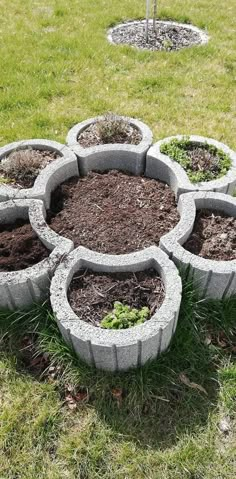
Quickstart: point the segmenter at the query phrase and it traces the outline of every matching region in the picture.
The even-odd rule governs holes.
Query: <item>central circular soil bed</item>
[[[217,260],[232,260],[236,259],[236,218],[226,215],[219,211],[199,210],[195,222],[193,232],[187,241],[183,246],[184,248],[192,253],[208,259]]]
[[[5,158],[2,159],[0,163],[0,184],[9,184],[14,187],[21,188],[30,188],[33,186],[34,182],[40,171],[53,161],[60,157],[58,152],[49,150],[40,150],[32,148],[17,149],[11,153]]]
[[[51,208],[48,212],[48,222],[56,232],[72,240],[76,246],[83,246],[99,252],[116,254],[132,252],[159,243],[160,237],[173,228],[180,221],[174,195],[169,186],[159,181],[147,178],[131,176],[124,173],[113,170],[103,174],[91,172],[87,177],[81,179],[75,178],[65,182],[54,191],[51,198]]]
[[[178,24],[177,22],[161,21],[156,21],[156,32],[153,28],[153,22],[149,20],[149,25],[148,42],[146,39],[146,33],[145,29],[146,25],[146,21],[134,21],[132,22],[128,22],[117,26],[110,30],[108,37],[111,42],[117,44],[125,44],[146,50],[159,51],[163,50],[166,51],[179,50],[186,47],[202,44],[207,42],[207,35],[202,31],[197,28],[187,24]]]
[[[21,270],[36,264],[49,255],[48,251],[38,238],[31,226],[27,221],[19,219],[13,224],[6,224],[0,225],[0,272],[8,272]]]
[[[80,145],[85,148],[105,144],[132,144],[137,145],[142,141],[142,136],[139,130],[134,126],[124,119],[111,115],[111,119],[109,115],[93,123],[86,128],[78,135],[77,140]]]
[[[155,270],[151,269],[145,271],[133,273],[96,273],[89,270],[83,271],[81,270],[77,272],[72,281],[68,293],[68,298],[72,308],[79,318],[96,326],[100,326],[100,324],[105,315],[113,309],[114,302],[118,301],[133,308],[141,309],[143,307],[148,307],[150,312],[150,318],[161,305],[165,295],[162,281]]]

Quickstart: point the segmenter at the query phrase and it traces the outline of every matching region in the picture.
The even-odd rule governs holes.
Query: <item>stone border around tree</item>
[[[0,185],[0,202],[15,199],[30,199],[28,198],[42,199],[45,203],[47,209],[50,204],[50,195],[52,190],[61,182],[75,175],[78,175],[78,164],[76,156],[67,146],[54,141],[43,139],[34,139],[32,140],[25,140],[8,144],[0,148],[0,161],[14,151],[19,149],[23,149],[29,147],[36,149],[42,150],[46,149],[57,152],[61,157],[54,161],[53,161],[42,170],[37,177],[32,188],[16,188],[9,185]]]
[[[209,35],[205,32],[199,28],[191,24],[184,23],[180,23],[175,21],[161,20],[156,20],[156,25],[161,24],[163,24],[185,28],[193,32],[198,34],[201,41],[202,42],[197,45],[192,45],[195,46],[200,46],[208,43],[209,39]],[[113,27],[108,30],[107,38],[110,43],[114,45],[126,45],[128,44],[118,44],[114,41],[113,40],[112,36],[114,31],[118,30],[123,27],[143,23],[145,29],[146,22],[145,18],[144,20],[137,20],[129,21],[122,23],[119,24]],[[151,25],[153,24],[153,20],[149,18],[149,24]],[[133,45],[128,45],[130,46],[137,49],[139,48]],[[187,48],[191,47],[191,45],[187,46],[182,48]]]
[[[236,294],[236,260],[228,261],[219,261],[207,259],[193,254],[188,251],[182,246],[188,239],[193,229],[197,210],[202,209],[219,210],[226,214],[236,217],[236,199],[222,193],[204,192],[198,192],[194,193],[187,193],[180,196],[178,206],[181,217],[179,222],[174,229],[161,238],[160,242],[160,246],[182,271],[188,271],[200,293],[205,297],[215,298],[219,299]]]
[[[84,130],[104,117],[102,116],[94,117],[77,124],[69,130],[66,140],[68,147],[77,155],[79,164],[79,171],[81,175],[86,175],[91,170],[104,171],[110,169],[116,169],[130,172],[135,175],[144,174],[146,154],[152,143],[153,136],[149,127],[141,121],[128,117],[121,116],[119,117],[130,123],[130,125],[136,127],[142,135],[142,140],[138,145],[126,144],[106,144],[84,148],[77,141],[78,137]]]
[[[0,307],[12,310],[29,306],[34,303],[43,300],[48,296],[51,277],[54,271],[64,256],[70,252],[73,248],[73,242],[58,235],[47,226],[46,222],[41,220],[46,216],[44,204],[41,200],[33,200],[19,199],[0,203],[0,223],[9,223],[13,222],[18,218],[25,219],[29,218],[30,223],[33,229],[39,238],[51,253],[48,258],[44,259],[35,265],[22,270],[11,272],[0,272]]]
[[[56,317],[59,328],[66,342],[73,348],[80,358],[90,365],[94,366],[99,369],[114,371],[120,371],[140,366],[151,360],[156,358],[159,354],[167,349],[169,345],[176,328],[181,300],[182,284],[178,271],[174,264],[163,251],[154,246],[140,252],[122,255],[111,255],[96,253],[82,247],[75,249],[58,267],[52,280],[50,292],[52,309]],[[165,296],[163,304],[150,320],[141,325],[124,330],[108,330],[96,327],[81,320],[73,311],[68,301],[67,292],[74,274],[81,268],[88,268],[98,272],[134,272],[151,268],[155,268],[162,278],[165,288]]]
[[[181,140],[187,136],[185,135],[178,135],[163,139],[154,144],[149,150],[147,154],[145,176],[163,181],[170,185],[177,198],[183,193],[198,191],[212,191],[224,193],[232,195],[236,186],[236,153],[224,144],[213,139],[205,137],[193,135],[188,135],[189,140],[196,143],[206,143],[214,146],[230,156],[232,162],[232,166],[229,170],[226,175],[218,179],[206,182],[197,183],[193,183],[189,180],[188,176],[183,167],[174,160],[160,151],[162,145],[167,143],[174,139]]]

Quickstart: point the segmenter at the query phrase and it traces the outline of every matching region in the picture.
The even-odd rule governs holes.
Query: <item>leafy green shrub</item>
[[[160,149],[161,153],[165,154],[180,164],[185,170],[190,180],[194,183],[213,180],[221,177],[225,175],[231,166],[231,160],[228,154],[224,153],[224,151],[206,143],[200,144],[190,141],[189,137],[184,137],[182,140],[174,139],[169,142],[162,145]],[[194,167],[192,154],[195,150],[208,153],[207,163],[211,166],[202,168],[196,169],[196,164]],[[211,155],[211,159],[209,159],[209,155]]]
[[[117,301],[114,303],[114,307],[113,311],[105,316],[101,322],[101,327],[107,329],[126,329],[133,326],[144,323],[150,316],[150,312],[148,307],[144,307],[139,310],[138,309],[129,307],[129,306]]]

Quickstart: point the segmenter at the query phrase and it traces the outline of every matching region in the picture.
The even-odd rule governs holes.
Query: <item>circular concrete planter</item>
[[[151,247],[139,253],[115,256],[96,253],[90,251],[80,246],[70,254],[60,265],[57,269],[51,283],[51,305],[56,317],[59,328],[66,342],[73,348],[80,358],[90,365],[100,369],[115,371],[125,370],[145,364],[149,360],[156,358],[159,354],[167,349],[176,328],[181,300],[182,284],[176,267],[168,258],[166,254],[156,247]],[[67,293],[69,286],[74,275],[80,268],[88,268],[100,272],[132,272],[144,270],[150,268],[155,268],[162,278],[165,286],[165,296],[163,304],[150,320],[141,325],[124,330],[108,330],[96,327],[81,320],[73,311],[68,302]]]
[[[178,206],[181,217],[180,221],[176,227],[170,232],[161,238],[160,242],[160,246],[182,271],[188,270],[194,282],[203,296],[213,298],[220,298],[236,294],[236,260],[228,261],[219,261],[207,259],[193,254],[188,251],[182,246],[187,240],[191,234],[193,229],[197,210],[202,209],[219,210],[226,214],[236,217],[236,199],[221,193],[201,192],[189,193],[180,196]]]
[[[66,141],[68,145],[78,157],[79,167],[79,171],[81,175],[86,175],[90,170],[103,171],[110,169],[114,169],[126,171],[136,175],[140,175],[144,172],[146,155],[147,151],[152,143],[152,133],[148,126],[141,122],[135,119],[127,117],[119,117],[125,120],[138,129],[142,136],[141,142],[137,145],[127,144],[107,144],[83,148],[78,142],[78,136],[88,127],[104,117],[95,117],[77,124],[70,130],[67,136]]]
[[[42,170],[37,177],[32,188],[18,188],[8,185],[0,184],[0,201],[6,201],[10,199],[36,198],[44,200],[47,208],[49,207],[50,199],[50,193],[58,183],[64,181],[70,177],[78,174],[78,168],[76,155],[66,146],[55,141],[35,139],[36,140],[26,140],[12,143],[0,148],[0,161],[11,153],[16,150],[23,149],[30,147],[33,149],[43,150],[47,149],[48,150],[57,152],[60,157],[57,160],[53,161]]]
[[[44,220],[46,213],[43,202],[39,200],[11,200],[9,201],[0,203],[0,224],[13,223],[17,218],[25,219],[29,218],[32,228],[42,242],[51,252],[49,256],[37,264],[20,271],[8,272],[0,272],[0,307],[12,310],[19,308],[23,308],[46,298],[48,294],[50,281],[52,275],[56,267],[65,255],[73,249],[73,243],[69,240],[61,237],[51,230],[46,224]]]
[[[208,34],[194,25],[172,21],[160,20],[156,20],[156,25],[167,25],[177,27],[181,27],[194,33],[198,34],[199,38],[199,44],[195,44],[186,46],[181,48],[190,48],[191,46],[202,45],[207,44],[209,40]],[[134,20],[119,24],[109,29],[107,37],[109,42],[115,45],[125,45],[125,43],[118,43],[113,40],[113,34],[118,30],[125,27],[133,26],[143,24],[144,30],[146,26],[146,20],[138,21]],[[152,18],[148,22],[152,28],[153,22]],[[138,47],[133,45],[128,44],[133,48],[139,49]],[[158,51],[157,49],[153,51]]]
[[[232,162],[232,166],[225,176],[218,179],[206,182],[196,183],[192,183],[189,179],[186,172],[181,165],[160,151],[162,145],[167,143],[174,139],[182,140],[187,135],[178,135],[172,137],[166,138],[155,143],[149,150],[147,155],[145,175],[168,183],[174,192],[177,198],[183,193],[194,191],[215,191],[229,194],[233,194],[236,184],[236,153],[227,146],[213,139],[194,135],[188,136],[189,140],[195,143],[203,144],[206,143],[224,151],[224,152],[230,156]]]

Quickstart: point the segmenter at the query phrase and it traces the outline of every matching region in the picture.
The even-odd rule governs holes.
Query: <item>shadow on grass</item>
[[[63,342],[49,307],[45,305],[39,305],[26,312],[0,312],[1,349],[4,354],[14,355],[17,359],[18,370],[22,373],[40,375],[42,371],[32,359],[32,355],[41,355],[45,351],[49,360],[44,367],[51,365],[58,367],[60,372],[55,384],[64,400],[68,383],[75,392],[82,389],[88,391],[87,405],[94,408],[103,422],[111,428],[117,435],[121,434],[140,445],[153,448],[164,449],[176,444],[185,434],[193,435],[206,426],[211,412],[216,409],[220,384],[218,376],[221,367],[235,349],[235,337],[236,297],[221,301],[199,301],[192,286],[189,282],[185,287],[179,321],[176,333],[169,351],[153,362],[140,369],[114,375],[92,369],[83,364]],[[22,341],[28,341],[30,337],[31,348],[24,347],[22,352]],[[86,407],[84,403],[78,402],[78,407]],[[42,380],[47,380],[48,376],[44,374]]]

